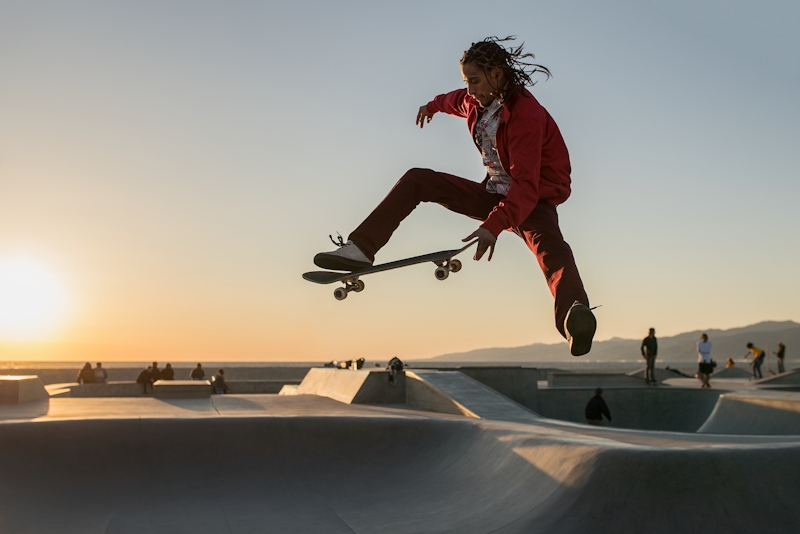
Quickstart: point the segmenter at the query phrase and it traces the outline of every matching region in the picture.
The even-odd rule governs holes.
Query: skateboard
[[[479,241],[476,239],[459,249],[436,252],[369,267],[351,272],[319,271],[306,272],[302,276],[304,280],[319,284],[329,284],[341,281],[345,286],[337,288],[334,292],[334,297],[338,300],[344,300],[350,292],[360,292],[364,290],[366,284],[359,278],[362,276],[417,264],[431,262],[437,265],[434,273],[437,280],[446,280],[450,273],[456,273],[462,269],[461,261],[453,258]]]

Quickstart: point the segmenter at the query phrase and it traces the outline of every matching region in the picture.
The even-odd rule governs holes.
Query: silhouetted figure
[[[94,372],[92,368],[90,363],[86,363],[82,369],[80,370],[76,381],[80,384],[88,384],[94,382]]]
[[[785,352],[786,346],[782,343],[778,343],[778,350],[774,353],[776,356],[778,365],[778,369],[779,373],[784,373],[785,371],[784,358],[785,360]]]
[[[221,367],[217,373],[212,379],[212,386],[216,394],[223,394],[228,392],[228,388],[226,384],[224,376],[225,372]]]
[[[150,369],[151,379],[151,383],[153,383],[161,379],[161,371],[159,370],[157,362],[153,362],[153,363]]]
[[[610,423],[612,419],[609,409],[602,396],[603,390],[599,386],[595,391],[595,395],[590,399],[585,408],[585,416],[587,423],[598,426],[603,426],[603,421],[602,417],[604,414]]]
[[[654,376],[654,370],[658,347],[654,328],[649,328],[649,335],[643,340],[640,348],[642,356],[646,361],[645,379],[647,384],[657,384],[657,381]]]
[[[191,374],[190,375],[191,379],[196,380],[203,380],[205,376],[205,372],[200,363],[198,363],[196,368],[192,370]]]
[[[106,383],[108,375],[106,371],[102,366],[102,364],[98,362],[93,372],[94,376],[94,383]]]
[[[711,387],[709,382],[710,376],[713,372],[713,363],[711,357],[712,342],[708,341],[708,337],[705,333],[701,335],[701,340],[697,343],[698,361],[698,377],[702,383],[702,388],[709,388]]]
[[[142,386],[143,394],[147,394],[147,390],[148,386],[152,384],[151,367],[147,367],[146,369],[141,372],[137,378],[136,382]]]
[[[387,369],[389,372],[389,385],[395,386],[397,383],[396,375],[404,370],[404,365],[402,361],[397,357],[393,357],[387,364]]]
[[[174,370],[171,365],[170,363],[167,363],[165,368],[161,373],[161,380],[174,380]]]
[[[761,365],[762,365],[766,355],[764,351],[760,348],[756,347],[751,343],[747,343],[748,353],[745,354],[745,358],[752,354],[753,358],[752,367],[753,365],[753,378],[763,378],[761,371]]]

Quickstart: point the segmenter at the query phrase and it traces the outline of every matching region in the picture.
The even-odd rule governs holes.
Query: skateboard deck
[[[366,284],[359,278],[366,275],[395,269],[417,264],[431,262],[437,265],[434,276],[439,280],[446,280],[450,273],[455,273],[461,270],[463,264],[453,257],[474,245],[479,240],[475,239],[460,249],[442,251],[395,261],[350,272],[326,271],[314,271],[305,273],[301,276],[308,281],[319,284],[329,284],[337,282],[341,282],[345,285],[336,289],[333,294],[337,300],[344,300],[350,292],[362,292]]]

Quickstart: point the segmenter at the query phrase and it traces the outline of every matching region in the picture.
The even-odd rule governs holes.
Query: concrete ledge
[[[75,397],[88,398],[101,397],[138,397],[143,395],[142,386],[135,382],[129,382],[113,381],[100,384],[89,384],[75,385],[70,388],[70,396]]]
[[[160,380],[153,383],[153,396],[157,398],[195,398],[210,397],[211,393],[211,385],[209,381],[205,380]]]
[[[290,385],[295,387],[300,384],[301,380],[227,380],[226,383],[229,389],[228,393],[233,394],[278,394],[284,386]]]
[[[548,375],[548,387],[576,387],[619,386],[644,386],[646,381],[642,378],[621,373],[552,373]]]
[[[18,404],[32,401],[49,399],[49,395],[45,389],[42,383],[36,375],[4,375],[0,377],[0,404]]]

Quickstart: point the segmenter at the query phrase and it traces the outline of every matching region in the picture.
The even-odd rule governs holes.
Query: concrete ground
[[[101,398],[52,398],[48,402],[0,407],[0,533],[260,533],[264,532],[387,533],[511,533],[630,532],[675,533],[800,532],[800,436],[740,436],[619,430],[531,417],[527,422],[497,421],[413,410],[404,406],[349,405],[318,396],[230,395],[205,399]]]

